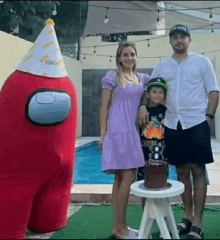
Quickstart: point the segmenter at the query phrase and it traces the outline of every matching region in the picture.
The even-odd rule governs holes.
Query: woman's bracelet
[[[106,132],[105,132],[101,134],[100,133],[100,137],[104,137],[106,134]]]
[[[140,104],[138,107],[138,111],[141,106],[145,106],[147,110],[147,108],[148,106],[145,104]],[[149,114],[148,110],[147,113]]]
[[[147,107],[147,105],[145,104],[140,104],[139,107],[143,105],[143,106]]]

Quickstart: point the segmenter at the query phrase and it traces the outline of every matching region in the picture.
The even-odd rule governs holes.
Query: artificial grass
[[[112,205],[102,205],[100,206],[82,206],[80,210],[70,217],[68,224],[65,228],[55,233],[52,237],[52,239],[110,239],[111,233],[111,228],[113,220],[113,209]],[[220,205],[209,205],[205,207],[203,214],[203,219],[204,239],[220,239],[220,230],[219,226],[220,220]],[[136,204],[132,205],[128,205],[127,212],[127,223],[130,227],[138,229],[140,225],[142,214],[142,209],[140,204]],[[172,206],[174,217],[177,223],[183,216],[184,212],[182,207],[178,205]],[[159,239],[159,227],[155,224],[152,229],[152,235],[153,239]],[[186,235],[182,235],[180,239],[185,239]]]

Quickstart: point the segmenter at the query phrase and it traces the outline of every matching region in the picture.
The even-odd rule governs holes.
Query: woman
[[[143,166],[145,163],[143,155],[139,136],[136,125],[136,120],[140,99],[150,78],[147,74],[136,73],[137,51],[134,44],[128,43],[118,45],[116,57],[117,70],[109,70],[102,80],[102,92],[100,112],[100,128],[101,132],[100,145],[100,149],[102,149],[102,171],[108,173],[112,173],[115,175],[112,193],[114,212],[114,221],[112,230],[112,234],[117,238],[125,239],[132,238],[137,238],[137,231],[133,230],[126,226],[126,209],[130,192],[130,185],[134,182],[135,178],[136,168]]]

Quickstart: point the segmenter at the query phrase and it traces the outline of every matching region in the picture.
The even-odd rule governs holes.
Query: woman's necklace
[[[137,78],[136,74],[133,73],[132,75],[128,74],[123,73],[125,74],[124,75],[128,81],[129,81],[135,84],[138,84]]]

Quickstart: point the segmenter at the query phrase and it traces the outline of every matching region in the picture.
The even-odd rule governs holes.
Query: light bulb
[[[104,23],[107,24],[108,22],[108,17],[109,16],[105,15]]]
[[[160,21],[159,16],[160,11],[156,11],[158,12],[157,22],[159,22]]]
[[[53,15],[57,15],[57,12],[55,8],[52,12]]]
[[[106,7],[106,13],[104,21],[105,24],[109,23],[108,22],[108,9],[110,8]]]
[[[211,23],[213,21],[213,17],[212,10],[210,7],[210,11],[209,20]]]
[[[3,0],[0,0],[0,4],[4,2]]]

